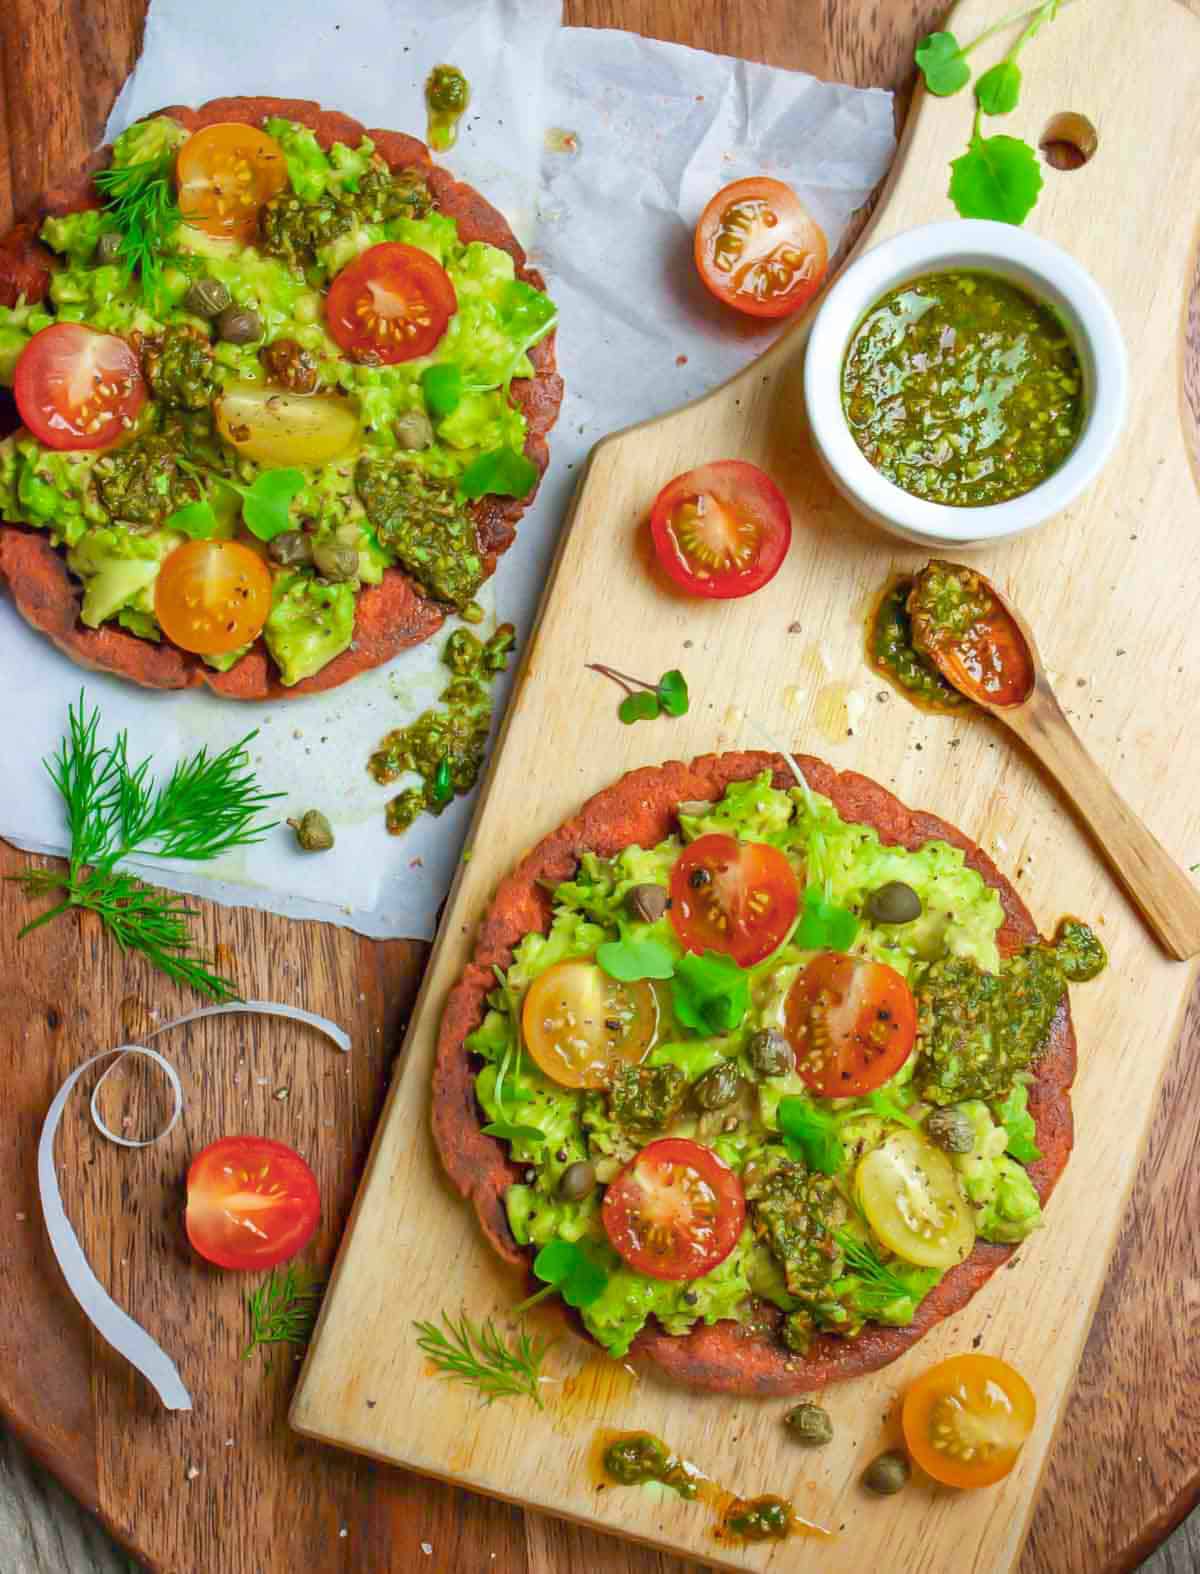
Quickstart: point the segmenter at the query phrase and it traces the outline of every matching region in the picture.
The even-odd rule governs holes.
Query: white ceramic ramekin
[[[1016,226],[986,221],[952,220],[901,233],[867,251],[847,268],[830,290],[815,319],[807,345],[804,378],[806,412],[817,451],[836,486],[857,510],[890,532],[925,546],[980,544],[1030,530],[1068,506],[1093,481],[1109,457],[1125,419],[1128,396],[1128,361],[1117,319],[1100,288],[1080,264],[1059,247]],[[880,298],[900,283],[931,272],[964,269],[990,272],[1018,284],[1056,310],[1076,347],[1084,378],[1084,425],[1074,448],[1056,472],[1022,496],[994,505],[956,507],[933,503],[907,493],[877,472],[857,446],[842,409],[841,374],[846,348],[861,319]]]

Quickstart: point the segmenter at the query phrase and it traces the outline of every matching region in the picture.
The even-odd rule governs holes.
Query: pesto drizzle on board
[[[425,85],[425,99],[427,111],[427,142],[435,151],[444,152],[451,148],[457,140],[459,122],[470,101],[470,86],[460,68],[447,64],[433,66]]]

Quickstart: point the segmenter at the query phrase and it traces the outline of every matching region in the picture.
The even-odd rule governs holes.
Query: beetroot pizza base
[[[197,657],[165,641],[155,645],[111,624],[89,630],[78,621],[80,591],[61,554],[38,528],[0,522],[0,572],[22,617],[72,659],[86,668],[111,672],[146,687],[169,690],[205,685],[224,698],[243,700],[275,699],[330,690],[431,637],[444,623],[448,609],[425,596],[419,585],[398,568],[388,568],[380,585],[364,587],[357,600],[353,643],[319,672],[289,687],[283,686],[261,640],[227,672],[217,672]],[[483,241],[512,255],[518,277],[540,289],[545,287],[501,214],[473,189],[433,163],[425,143],[403,133],[365,129],[358,121],[310,101],[257,97],[215,99],[196,110],[175,105],[161,111],[192,132],[226,120],[257,125],[270,115],[290,119],[310,127],[325,150],[338,140],[352,146],[368,135],[391,169],[420,167],[439,211],[455,219],[463,242]],[[529,352],[535,376],[513,382],[513,397],[528,421],[525,453],[538,469],[538,481],[524,499],[485,498],[472,506],[486,579],[515,538],[517,523],[534,496],[548,462],[547,435],[557,416],[562,396],[552,332]],[[0,304],[42,300],[47,290],[55,262],[26,223],[0,239]],[[96,152],[72,182],[47,194],[44,211],[55,216],[99,205],[91,174],[109,162],[109,148]]]
[[[715,755],[633,771],[588,801],[579,814],[539,843],[501,884],[479,930],[473,957],[449,997],[438,1038],[432,1101],[432,1130],[448,1176],[459,1193],[472,1202],[489,1243],[510,1263],[527,1265],[531,1255],[510,1234],[503,1193],[522,1176],[499,1140],[484,1135],[474,1089],[475,1071],[464,1040],[482,1021],[496,966],[507,969],[524,934],[549,928],[553,900],[541,882],[552,886],[572,876],[585,850],[609,858],[631,844],[651,848],[676,830],[676,805],[691,800],[719,800],[728,785],[771,769],[775,787],[787,789],[795,780],[779,755],[755,752]],[[1017,1248],[979,1242],[968,1259],[949,1271],[922,1303],[909,1328],[869,1325],[855,1341],[818,1334],[805,1358],[789,1352],[779,1339],[726,1320],[677,1337],[649,1324],[635,1340],[630,1353],[684,1384],[716,1392],[770,1396],[805,1392],[878,1369],[899,1357],[936,1323],[960,1310]],[[964,850],[967,863],[1000,895],[1005,917],[997,938],[1003,956],[1037,940],[1036,924],[1015,889],[980,848],[951,825],[931,814],[910,810],[882,786],[855,772],[837,772],[817,758],[801,755],[798,762],[812,788],[830,798],[842,819],[872,825],[884,843],[913,850],[934,839]],[[1074,1135],[1069,1092],[1076,1070],[1076,1047],[1068,1001],[1064,995],[1029,1089],[1029,1107],[1042,1157],[1028,1169],[1042,1204],[1046,1203],[1070,1155]]]

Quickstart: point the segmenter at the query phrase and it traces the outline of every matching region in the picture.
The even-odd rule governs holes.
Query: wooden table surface
[[[100,934],[66,919],[17,947],[20,897],[0,887],[0,1029],[11,1056],[6,1082],[8,1118],[0,1129],[0,1274],[22,1287],[22,1304],[0,1320],[0,1414],[128,1544],[156,1551],[156,1564],[191,1574],[224,1574],[222,1525],[189,1518],[183,1478],[168,1502],[138,1491],[120,1447],[119,1383],[99,1379],[89,1338],[46,1265],[32,1182],[32,1145],[50,1093],[88,1046],[121,1041],[123,1004],[150,998],[170,1015],[171,994],[135,960],[123,960]],[[1165,1086],[1113,1267],[1051,1461],[1022,1567],[1026,1574],[1080,1574],[1134,1567],[1182,1519],[1200,1495],[1200,1347],[1192,1337],[1200,1309],[1200,1205],[1194,1183],[1200,1145],[1200,1006],[1196,999]],[[496,1568],[507,1574],[541,1574],[568,1568],[619,1574],[683,1574],[683,1563],[291,1440],[282,1432],[287,1380],[269,1392],[263,1433],[275,1428],[280,1487],[302,1503],[314,1474],[343,1498],[346,1516],[367,1522],[361,1568],[376,1571]],[[0,227],[36,209],[38,194],[96,142],[114,96],[135,57],[146,0],[2,0],[0,21]],[[308,1005],[326,1011],[352,1031],[358,1049],[338,1111],[351,1135],[352,1162],[334,1177],[322,1245],[333,1249],[426,950],[404,940],[375,945],[340,930],[205,906],[200,920],[206,944],[227,946],[247,996],[281,994],[280,957],[289,958]],[[861,84],[895,87],[903,113],[913,42],[945,9],[934,0],[647,0],[566,0],[568,22],[618,26]],[[104,1574],[130,1566],[87,1515],[26,1459],[13,1437],[0,1433],[0,1571],[4,1574]],[[1147,1565],[1162,1574],[1200,1567],[1200,1530],[1185,1526]],[[1200,387],[1200,326],[1194,327],[1189,389]],[[238,1566],[275,1574],[285,1566],[266,1554]],[[0,875],[24,861],[0,843]]]

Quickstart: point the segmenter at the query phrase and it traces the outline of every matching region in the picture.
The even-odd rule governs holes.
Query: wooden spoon
[[[1048,680],[1032,631],[1022,616],[986,578],[961,565],[933,561],[918,575],[911,604],[915,642],[953,687],[1001,721],[1020,738],[1065,791],[1096,840],[1104,856],[1163,948],[1175,959],[1183,960],[1200,953],[1200,891],[1119,795],[1069,723]],[[993,606],[962,636],[934,624],[915,593],[936,574],[962,577],[972,593],[991,598]]]

